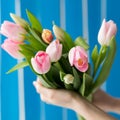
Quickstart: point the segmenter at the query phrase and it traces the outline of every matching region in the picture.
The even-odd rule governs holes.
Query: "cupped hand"
[[[39,93],[41,97],[41,100],[49,104],[53,104],[59,106],[68,108],[72,109],[73,105],[72,107],[72,103],[74,99],[74,98],[78,96],[78,94],[74,93],[76,92],[60,89],[50,89],[45,87],[41,84],[39,80],[37,80],[33,82],[34,87],[35,86],[37,93]]]

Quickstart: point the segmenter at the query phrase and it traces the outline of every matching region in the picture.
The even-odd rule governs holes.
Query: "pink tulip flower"
[[[116,35],[117,27],[115,23],[111,20],[107,22],[106,23],[105,18],[102,23],[101,27],[98,34],[98,42],[102,45],[110,46],[109,45],[110,41],[112,37]]]
[[[83,72],[87,71],[88,67],[88,57],[87,52],[84,50],[85,49],[79,46],[75,46],[77,47],[74,47],[70,50],[68,55],[69,61],[71,66],[75,66],[79,71]]]
[[[47,29],[43,29],[42,33],[42,37],[45,43],[49,44],[53,39],[53,36],[51,31]]]
[[[42,51],[39,51],[35,56],[35,57],[31,59],[31,63],[34,70],[39,74],[43,74],[47,73],[50,69],[51,65],[50,57],[49,56],[46,52]]]
[[[46,49],[46,53],[50,56],[51,62],[55,62],[59,60],[61,58],[62,52],[62,44],[60,44],[59,40],[55,40],[53,41],[52,41]]]
[[[13,57],[17,59],[21,59],[25,57],[19,52],[20,48],[19,45],[24,43],[20,42],[15,42],[10,39],[6,39],[2,45],[1,46],[5,51]]]
[[[24,38],[23,34],[26,34],[26,30],[24,29],[19,25],[8,21],[4,21],[4,22],[1,26],[0,34],[1,33],[2,34],[10,39],[12,39],[14,41],[19,42],[23,41],[25,37]]]

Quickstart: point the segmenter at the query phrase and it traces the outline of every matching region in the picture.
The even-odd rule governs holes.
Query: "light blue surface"
[[[107,20],[112,19],[116,22],[118,27],[117,40],[117,52],[115,60],[111,72],[105,85],[104,84],[104,89],[113,96],[120,97],[120,87],[119,89],[120,83],[119,77],[120,55],[119,53],[120,49],[120,30],[119,32],[120,24],[120,13],[119,15],[120,7],[120,1],[106,0],[100,0],[102,1],[94,0],[91,1],[87,0],[30,0],[20,0],[20,4],[16,4],[20,7],[21,16],[26,19],[27,18],[25,12],[26,9],[30,10],[41,22],[44,28],[52,29],[52,20],[59,26],[63,27],[67,32],[71,34],[72,38],[75,39],[78,35],[88,37],[89,42],[91,47],[90,48],[90,53],[94,46],[97,42],[97,36],[99,28],[104,16]],[[23,76],[24,76],[24,95],[23,99],[24,103],[20,105],[20,98],[19,94],[18,79],[18,71],[8,75],[5,74],[11,67],[18,62],[12,58],[5,52],[0,48],[0,76],[1,94],[0,92],[1,98],[1,108],[0,112],[1,116],[0,120],[77,120],[74,112],[73,111],[54,106],[46,104],[41,101],[39,96],[36,92],[31,82],[36,79],[36,77],[29,68],[25,68]],[[0,0],[1,23],[4,20],[11,20],[9,14],[11,12],[16,13],[15,4],[15,0]],[[20,117],[21,113],[19,108],[20,106],[24,106],[25,114],[22,118]],[[113,114],[116,118],[120,119],[120,115]],[[2,41],[6,38],[2,37]],[[86,21],[85,18],[89,18]],[[107,6],[104,5],[107,4]],[[87,25],[88,22],[88,27]]]

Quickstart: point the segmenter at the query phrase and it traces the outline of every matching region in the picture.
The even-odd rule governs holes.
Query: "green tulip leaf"
[[[40,32],[41,34],[42,32],[42,26],[38,19],[28,10],[26,10],[26,11],[28,18],[32,25],[32,28]]]
[[[32,49],[30,45],[26,44],[22,44],[24,45],[20,45],[21,50],[20,51],[25,57],[30,56],[34,56],[35,54],[34,50]]]
[[[56,86],[51,83],[47,78],[45,75],[37,75],[39,79],[43,86],[47,87],[48,88],[56,88]]]
[[[82,84],[79,90],[82,95],[83,96],[87,96],[89,92],[89,90],[92,86],[93,82],[93,79],[89,74],[85,73],[83,75],[83,79]]]
[[[29,28],[29,29],[31,33],[36,39],[37,40],[41,43],[42,46],[46,48],[47,47],[47,43],[46,45],[44,41],[43,43],[43,39],[42,41],[40,37],[35,31],[35,30],[30,27]]]
[[[94,66],[97,60],[99,55],[98,50],[98,48],[96,44],[92,52],[91,56]]]
[[[77,90],[80,88],[81,82],[80,77],[77,71],[74,67],[72,67],[73,71],[74,78],[73,85],[74,89]]]
[[[23,68],[29,65],[27,61],[22,61],[24,62],[21,62],[16,65],[10,69],[7,73],[8,74],[17,70],[21,68]]]
[[[65,73],[61,71],[60,72],[60,79],[63,83],[64,81],[64,79],[63,79],[66,74],[67,73]]]
[[[62,56],[60,60],[59,61],[60,64],[64,72],[65,71],[68,75],[68,73],[71,74],[73,73],[73,71],[71,67],[69,61],[68,63],[68,58],[65,57],[67,56]]]
[[[107,78],[110,72],[112,65],[114,61],[116,50],[116,41],[114,37],[113,37],[111,41],[110,40],[110,45],[108,50],[107,55],[102,65],[99,73],[96,79],[95,80],[95,81],[92,88],[89,93],[93,92],[95,90],[103,84]]]
[[[85,93],[85,82],[86,78],[84,73],[83,75],[83,79],[80,89],[79,87],[79,92],[80,92],[83,97]]]
[[[104,60],[105,59],[108,48],[107,46],[101,46],[101,48],[98,56],[97,49],[97,47],[95,51],[95,48],[92,54],[92,58],[94,65],[94,70],[93,77],[95,77],[96,73],[99,68],[101,64]],[[96,54],[96,55],[95,56],[95,54]]]
[[[25,36],[27,43],[28,41],[31,46],[35,51],[36,52],[40,50],[45,50],[46,47],[42,44],[41,43],[41,42],[36,39],[32,34],[28,34]]]
[[[84,48],[86,50],[90,49],[89,48],[89,46],[85,40],[86,39],[84,39],[81,37],[77,37],[74,42],[74,43],[76,46],[80,46]]]
[[[89,92],[89,91],[91,88],[93,84],[93,77],[86,73],[83,74],[83,78],[85,81],[85,88],[84,95],[87,96],[87,95]]]

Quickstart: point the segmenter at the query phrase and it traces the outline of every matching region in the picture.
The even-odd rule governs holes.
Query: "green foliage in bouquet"
[[[40,80],[42,84],[46,87],[50,88],[65,89],[72,90],[87,98],[88,99],[93,95],[91,94],[100,87],[104,82],[107,78],[109,74],[115,57],[116,49],[116,45],[115,36],[113,35],[110,39],[109,45],[107,44],[101,44],[101,47],[99,51],[97,44],[92,51],[91,58],[91,63],[88,62],[88,56],[86,56],[86,52],[89,50],[89,46],[83,38],[79,36],[74,41],[68,33],[61,28],[54,24],[53,25],[53,32],[55,36],[53,37],[53,36],[49,30],[43,28],[40,22],[39,21],[30,11],[26,10],[27,15],[29,22],[26,21],[20,17],[14,14],[11,14],[12,19],[14,20],[16,24],[20,25],[21,27],[25,29],[26,33],[21,35],[24,37],[23,43],[18,46],[20,47],[19,51],[24,57],[23,61],[18,64],[8,71],[7,73],[10,73],[18,69],[23,68],[29,65],[31,69]],[[43,54],[48,57],[44,58],[48,60],[46,63],[49,66],[50,66],[46,72],[39,72],[35,59],[35,56],[38,57],[37,55],[39,51],[43,52],[38,54]],[[48,58],[49,58],[45,52],[45,51],[48,53],[46,49],[54,41],[50,41],[55,37],[56,39],[55,44],[51,47],[51,51],[47,50],[52,53],[52,52],[55,48],[55,47],[59,45],[59,50],[60,48],[61,52],[57,59],[52,60],[50,59],[50,63],[51,64],[47,63],[49,60]],[[75,60],[75,56],[79,56],[78,54],[82,54],[81,56],[85,55],[84,56],[83,59],[79,59],[77,64],[76,66]],[[84,64],[85,68],[85,69],[78,67],[82,65]],[[59,53],[60,51],[57,51],[58,53],[56,53],[55,58]],[[49,35],[49,39],[48,36],[46,39],[46,35]],[[85,118],[79,117],[82,119],[81,120]],[[72,54],[76,51],[74,55]],[[70,57],[72,56],[73,58]]]

